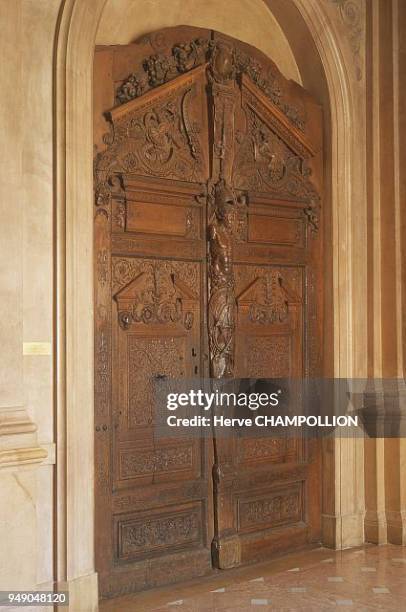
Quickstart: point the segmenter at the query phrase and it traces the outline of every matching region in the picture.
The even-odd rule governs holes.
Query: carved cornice
[[[351,49],[353,55],[356,73],[356,77],[359,82],[362,79],[363,75],[361,64],[361,46],[363,38],[363,15],[359,0],[330,0],[338,9],[343,23],[346,29],[347,35]]]

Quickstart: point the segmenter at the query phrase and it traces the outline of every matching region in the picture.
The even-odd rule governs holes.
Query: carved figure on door
[[[209,330],[211,361],[211,373],[214,378],[233,377],[234,359],[235,325],[235,303],[234,280],[232,261],[233,235],[236,223],[236,196],[224,179],[220,179],[214,188],[211,198],[212,215],[208,225],[210,256],[210,286],[209,309]]]

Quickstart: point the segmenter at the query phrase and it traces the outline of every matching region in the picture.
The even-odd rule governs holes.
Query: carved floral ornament
[[[287,287],[279,270],[274,270],[265,275],[257,278],[237,297],[238,310],[241,310],[242,314],[246,313],[249,321],[253,324],[257,324],[264,325],[285,323],[289,321],[290,313],[290,308],[301,303],[300,298],[288,287]]]
[[[219,81],[216,77],[223,70],[224,66],[219,70],[223,58],[222,49],[226,44],[222,41],[199,38],[191,41],[175,44],[169,55],[161,53],[153,54],[143,61],[143,73],[132,73],[117,90],[116,99],[118,104],[123,104],[140,96],[149,90],[172,80],[178,76],[206,63],[209,67],[209,74]],[[281,83],[276,73],[269,69],[265,70],[259,61],[255,60],[241,50],[233,47],[230,61],[225,72],[225,80],[237,77],[245,73],[267,97],[282,111],[293,125],[303,131],[305,123],[303,111],[287,103],[284,99]]]

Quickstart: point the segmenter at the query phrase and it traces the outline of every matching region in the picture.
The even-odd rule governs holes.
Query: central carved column
[[[208,76],[211,99],[211,112],[213,131],[213,142],[211,176],[208,186],[208,234],[209,256],[208,285],[208,323],[210,359],[210,374],[214,379],[232,378],[234,374],[235,352],[236,304],[233,264],[233,236],[236,226],[238,201],[231,183],[231,177],[234,159],[234,122],[235,102],[237,90],[234,50],[223,41],[215,41],[208,71]],[[241,545],[238,535],[232,530],[225,528],[217,514],[216,523],[216,534],[212,544],[213,557],[217,566],[223,569],[241,565]],[[218,442],[215,436],[215,463],[213,467],[213,475],[215,495],[218,499],[221,484],[221,467],[218,460],[217,449]]]
[[[208,72],[211,97],[213,134],[213,143],[211,177],[208,187],[208,208],[209,274],[209,303],[208,312],[210,363],[210,373],[213,378],[233,377],[234,367],[235,322],[235,298],[233,264],[233,232],[235,227],[237,199],[231,185],[231,178],[234,156],[234,113],[236,90],[234,57],[232,48],[222,41],[216,41]]]

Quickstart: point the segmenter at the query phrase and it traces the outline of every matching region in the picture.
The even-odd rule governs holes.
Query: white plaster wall
[[[53,450],[52,355],[23,355],[23,343],[40,342],[50,344],[52,340],[53,313],[52,260],[53,189],[52,98],[53,45],[60,0],[0,0],[0,119],[1,127],[0,150],[0,204],[1,208],[0,245],[0,421],[16,407],[23,407],[38,427],[36,434],[39,444],[48,451],[48,459],[38,464],[0,468],[0,589],[27,589],[49,584],[53,578],[52,558],[53,470]],[[25,442],[25,435],[7,436],[0,428],[0,449],[32,445],[32,434]]]

